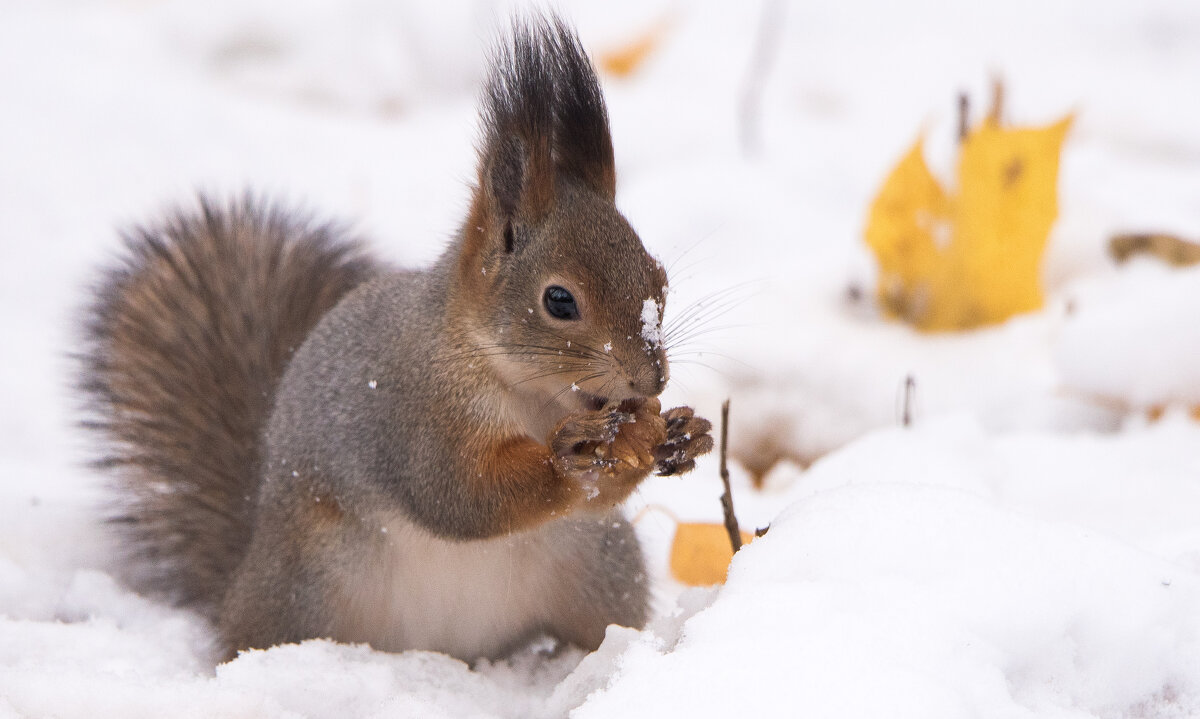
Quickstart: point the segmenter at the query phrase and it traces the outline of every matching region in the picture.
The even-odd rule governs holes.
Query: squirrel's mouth
[[[577,396],[583,408],[587,410],[597,411],[603,408],[608,402],[608,398],[593,394],[582,390],[578,390]]]
[[[632,411],[645,402],[647,398],[639,395],[625,398],[599,396],[579,389],[577,395],[581,408],[585,410],[598,411],[607,407],[626,412]]]

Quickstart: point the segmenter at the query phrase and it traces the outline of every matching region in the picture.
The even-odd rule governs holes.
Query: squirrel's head
[[[574,32],[559,18],[515,24],[511,40],[497,52],[484,96],[478,182],[456,262],[455,305],[468,311],[471,342],[515,389],[561,396],[564,404],[596,408],[608,400],[659,395],[669,375],[660,329],[667,275],[659,263],[645,250],[638,235],[615,207],[615,169],[606,109],[596,75]]]

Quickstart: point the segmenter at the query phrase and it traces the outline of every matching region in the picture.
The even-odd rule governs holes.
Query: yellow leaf
[[[729,537],[724,524],[694,523],[678,523],[669,559],[671,571],[676,580],[692,586],[703,586],[724,583],[728,567],[733,555]],[[754,538],[749,533],[741,532],[743,545],[747,544]]]
[[[961,287],[965,290],[959,317],[945,329],[963,328],[1000,322],[1017,313],[1039,309],[1043,303],[1040,281],[1040,264],[1057,212],[1057,179],[1061,147],[1071,122],[1070,117],[1043,128],[1003,129],[993,122],[986,122],[967,137],[962,145],[959,164],[960,191],[957,206],[954,240],[951,245],[961,269]]]
[[[620,46],[598,53],[598,64],[606,73],[619,77],[628,77],[638,70],[652,53],[661,43],[670,23],[667,18],[663,18],[629,42]]]
[[[886,179],[869,212],[865,238],[879,261],[878,298],[885,312],[927,331],[965,329],[1002,321],[1015,314],[1040,308],[1043,301],[1040,283],[1040,263],[1057,211],[1058,157],[1072,118],[1039,128],[1003,128],[991,117],[967,135],[960,147],[957,196],[944,191],[924,162],[922,144],[919,139]]]
[[[923,143],[919,139],[891,172],[870,208],[865,240],[876,254],[879,264],[878,298],[887,313],[915,324],[928,315],[934,299],[933,294],[943,282],[939,247],[947,244],[950,219],[950,203],[941,187],[928,169],[923,156]]]

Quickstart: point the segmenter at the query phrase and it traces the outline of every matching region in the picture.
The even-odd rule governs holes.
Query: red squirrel
[[[127,553],[121,566],[131,586],[197,610],[215,623],[222,655],[320,636],[389,650],[428,649],[469,660],[502,655],[541,633],[586,648],[597,648],[609,623],[641,628],[648,618],[648,587],[640,542],[617,507],[647,475],[686,473],[713,444],[710,424],[685,406],[662,413],[658,398],[670,375],[660,329],[667,275],[614,204],[616,176],[606,108],[594,69],[573,31],[559,18],[520,20],[496,54],[483,94],[477,184],[460,230],[432,268],[400,271],[383,266],[340,230],[250,199],[223,205],[202,198],[198,212],[177,212],[159,224],[128,232],[124,260],[105,276],[89,313],[82,385],[93,409],[89,423],[105,437],[118,495],[112,522]]]

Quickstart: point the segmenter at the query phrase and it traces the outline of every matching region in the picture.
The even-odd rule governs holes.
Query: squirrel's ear
[[[485,203],[488,223],[536,222],[549,211],[554,197],[554,181],[548,140],[539,143],[535,138],[524,138],[517,135],[510,135],[492,140],[481,157],[479,184]]]
[[[575,179],[610,201],[615,197],[615,172],[612,142],[603,95],[594,68],[573,30],[559,17],[515,21],[509,42],[503,43],[494,54],[491,73],[485,89],[482,116],[483,137],[478,180],[488,223],[534,223],[546,214],[554,203],[556,176],[560,174]]]
[[[514,27],[511,43],[501,46],[495,54],[490,77],[485,90],[482,113],[483,137],[479,166],[479,190],[484,201],[487,223],[511,227],[513,223],[535,223],[550,210],[554,200],[555,179],[553,154],[555,78],[553,65],[554,58],[545,52],[545,36],[519,22]]]
[[[574,176],[603,197],[612,200],[615,196],[615,168],[613,148],[604,98],[596,73],[576,34],[561,18],[553,17],[553,27],[546,30],[553,35],[548,45],[555,58],[555,133],[554,152],[557,165],[564,173]]]

